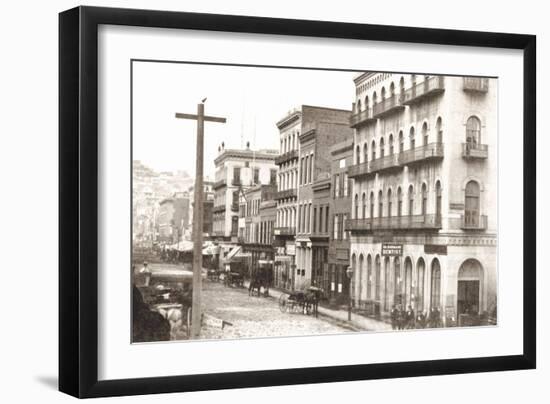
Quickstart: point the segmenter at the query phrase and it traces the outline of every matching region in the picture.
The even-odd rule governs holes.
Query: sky
[[[205,175],[214,178],[214,160],[218,154],[218,147],[223,141],[226,148],[242,148],[248,140],[254,149],[268,148],[279,149],[279,132],[275,124],[290,110],[303,104],[347,109],[351,109],[355,91],[353,80],[357,72],[325,71],[298,69],[231,66],[200,65],[176,63],[134,62],[133,69],[133,159],[138,160],[158,171],[186,170],[193,177],[195,172],[196,138],[196,121],[177,119],[173,116],[177,112],[196,113],[198,103],[206,97],[205,114],[227,118],[227,124],[205,122],[204,165]]]

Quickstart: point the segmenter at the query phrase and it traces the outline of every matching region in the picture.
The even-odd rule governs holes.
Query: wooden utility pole
[[[204,121],[212,122],[225,123],[227,119],[218,117],[204,116],[204,102],[206,99],[197,105],[197,114],[176,113],[175,117],[179,119],[188,119],[197,121],[197,137],[196,160],[196,176],[194,190],[193,220],[192,235],[194,241],[193,258],[193,279],[191,333],[191,338],[198,338],[200,334],[201,324],[201,306],[202,284],[202,259],[203,237],[203,196],[204,192],[203,185],[204,136]]]

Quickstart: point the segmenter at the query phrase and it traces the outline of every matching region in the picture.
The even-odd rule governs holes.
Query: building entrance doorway
[[[467,259],[461,266],[458,273],[457,294],[457,313],[460,317],[461,314],[476,315],[480,314],[482,310],[482,303],[481,299],[483,286],[482,282],[483,278],[483,270],[481,264],[476,259]]]
[[[480,288],[480,284],[479,280],[473,280],[463,281],[458,280],[457,303],[457,308],[458,314],[479,314],[480,300],[479,302]]]

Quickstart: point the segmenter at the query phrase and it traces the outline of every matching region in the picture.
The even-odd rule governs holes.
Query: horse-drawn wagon
[[[318,305],[324,296],[323,290],[317,287],[311,286],[303,290],[290,292],[281,294],[279,298],[279,308],[281,312],[296,313],[302,313],[308,315],[314,315],[316,318],[318,314]]]

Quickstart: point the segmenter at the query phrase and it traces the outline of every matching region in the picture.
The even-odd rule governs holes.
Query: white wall
[[[0,148],[2,236],[2,317],[0,353],[2,384],[0,395],[4,402],[69,402],[69,398],[55,391],[57,368],[57,39],[57,12],[79,4],[75,1],[42,2],[31,0],[25,2],[5,1],[2,6],[0,84],[1,111],[0,128],[2,143]],[[354,2],[350,0],[323,3],[316,1],[309,4],[288,0],[265,2],[249,0],[185,2],[162,0],[155,1],[89,1],[88,5],[162,9],[233,14],[240,14],[384,24],[532,33],[538,34],[538,72],[549,72],[550,28],[541,2],[526,0],[520,5],[466,0],[443,6],[438,0],[381,2]],[[529,371],[420,378],[196,393],[113,399],[132,403],[179,402],[183,399],[191,403],[230,402],[256,402],[279,403],[311,398],[318,402],[364,401],[375,402],[389,397],[390,402],[429,403],[444,400],[447,404],[469,402],[475,393],[475,402],[512,402],[532,397],[534,402],[542,402],[549,394],[544,384],[550,377],[548,299],[550,278],[544,267],[539,273],[539,370]],[[543,90],[549,88],[548,76],[538,75],[539,98],[539,155],[550,147],[550,128],[542,113],[550,108]],[[544,174],[550,168],[549,159],[539,158],[539,207],[549,204],[550,192],[543,186]],[[539,230],[548,223],[548,210],[538,209]],[[549,244],[550,236],[539,231],[539,251]],[[32,242],[28,241],[31,233],[36,236]]]

